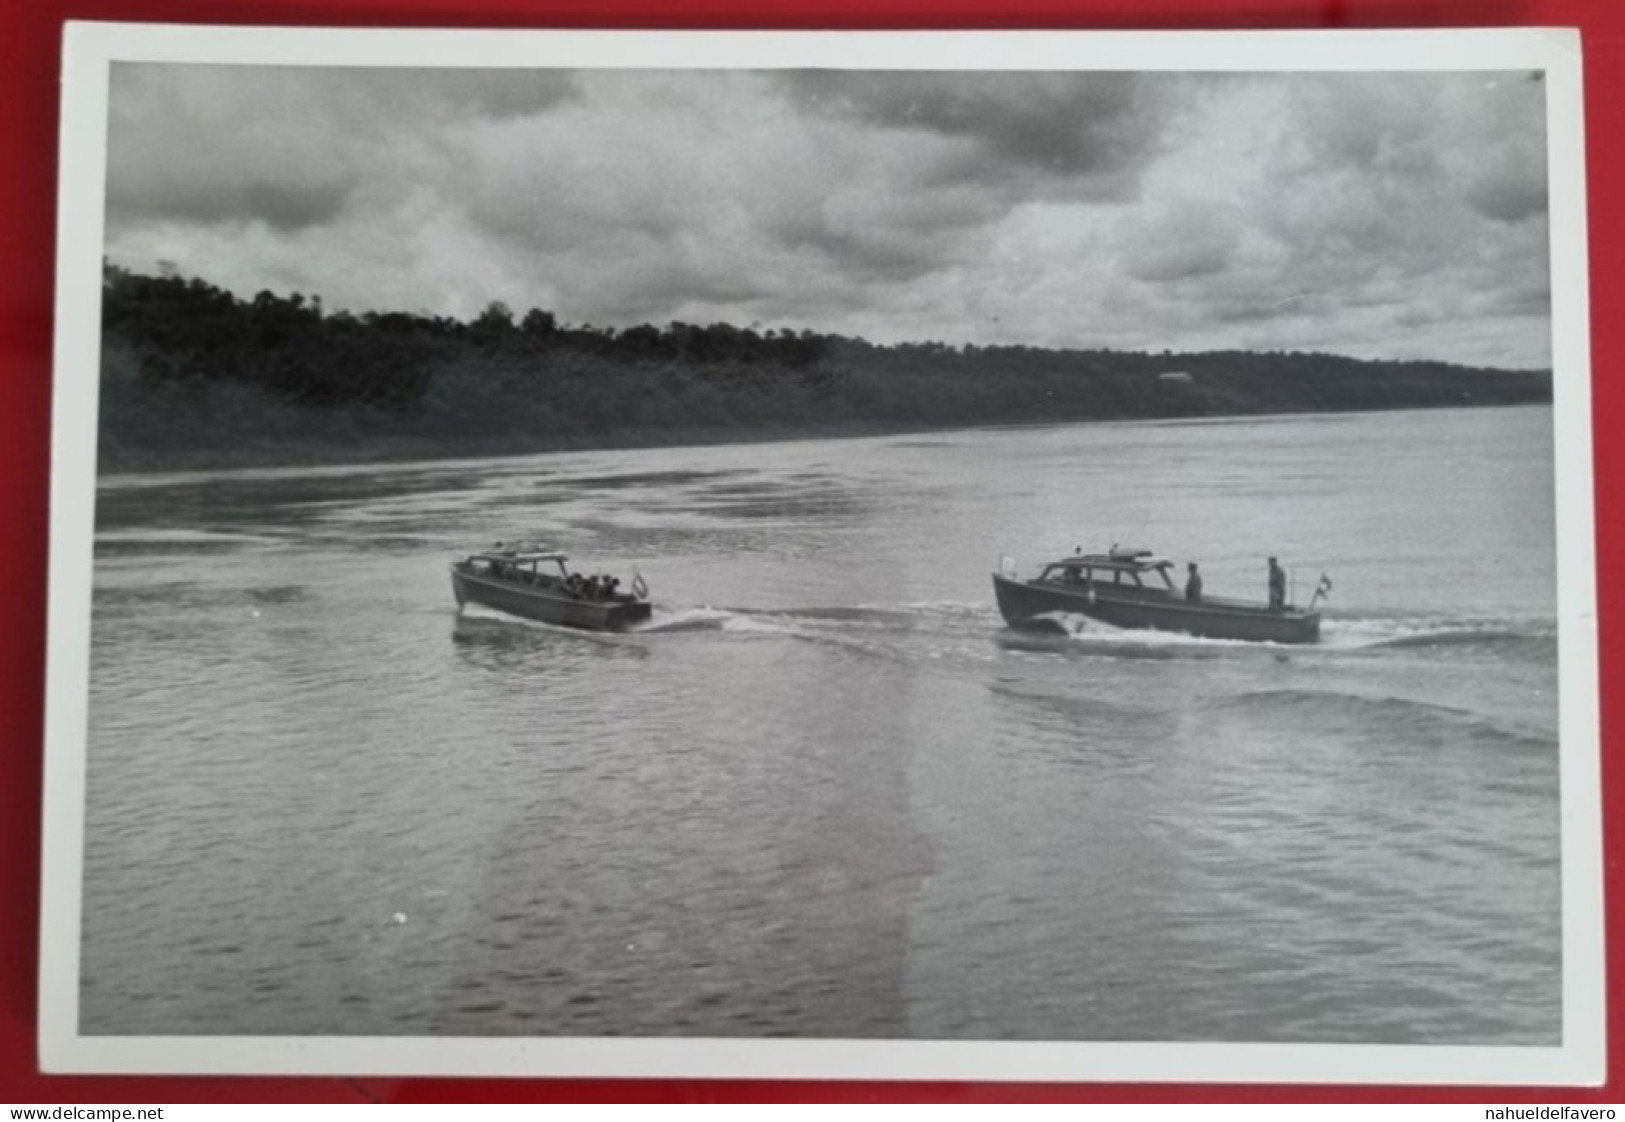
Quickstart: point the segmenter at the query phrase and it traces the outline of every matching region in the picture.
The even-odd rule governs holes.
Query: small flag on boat
[[[1332,590],[1332,583],[1328,575],[1323,573],[1317,586],[1316,591],[1316,595],[1322,597],[1329,596]]]

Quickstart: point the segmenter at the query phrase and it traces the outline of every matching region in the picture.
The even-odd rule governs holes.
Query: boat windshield
[[[1080,555],[1047,564],[1040,575],[1040,581],[1065,584],[1090,585],[1101,583],[1147,588],[1146,577],[1154,572],[1160,580],[1160,587],[1173,592],[1175,587],[1170,575],[1171,561],[1145,553],[1103,555]],[[1158,582],[1153,581],[1150,586],[1158,588]]]

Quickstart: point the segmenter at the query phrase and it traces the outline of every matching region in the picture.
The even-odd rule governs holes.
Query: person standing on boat
[[[1186,599],[1191,602],[1200,602],[1202,598],[1203,581],[1198,569],[1198,565],[1191,561],[1188,565],[1188,577],[1185,589]]]
[[[1269,603],[1270,609],[1281,610],[1285,608],[1286,602],[1287,579],[1285,571],[1279,566],[1276,556],[1271,556],[1268,560],[1269,569],[1268,574]]]

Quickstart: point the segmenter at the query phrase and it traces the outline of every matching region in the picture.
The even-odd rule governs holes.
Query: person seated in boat
[[[1196,562],[1188,562],[1188,576],[1185,591],[1186,601],[1195,602],[1200,602],[1202,598],[1203,582]]]
[[[1269,607],[1274,610],[1284,610],[1286,603],[1287,580],[1285,570],[1279,565],[1276,556],[1270,556],[1268,560],[1268,575]]]
[[[620,582],[618,578],[606,577],[603,589],[604,599],[609,600],[615,599]]]
[[[573,572],[569,572],[565,579],[565,589],[571,596],[579,598],[582,594],[583,579],[579,573]]]

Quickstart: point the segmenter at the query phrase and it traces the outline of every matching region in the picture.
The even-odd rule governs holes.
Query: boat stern
[[[1311,644],[1320,642],[1322,616],[1317,612],[1306,613],[1303,622],[1303,637],[1299,641],[1306,644]]]

